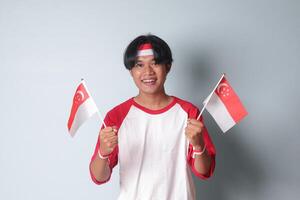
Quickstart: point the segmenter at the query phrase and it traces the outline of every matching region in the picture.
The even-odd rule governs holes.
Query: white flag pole
[[[216,89],[221,81],[225,75],[225,74],[224,72],[216,85],[212,91],[209,95],[205,100],[204,106],[203,107],[200,112],[200,113],[197,118],[198,121],[199,119],[207,105],[213,93]],[[189,142],[187,139],[186,146],[187,144],[186,149],[187,154],[188,152],[189,146]]]
[[[200,112],[200,113],[197,118],[197,120],[199,120],[201,115],[202,115],[202,114],[210,99],[213,94],[217,88],[221,81],[225,75],[225,73],[223,73],[220,79],[213,90],[205,100],[204,105]],[[186,154],[189,150],[190,143],[189,140],[187,140],[186,145],[187,145],[186,148]]]
[[[100,120],[106,129],[106,123],[105,125],[104,119],[101,114],[99,110],[92,97],[87,87],[83,78],[81,78],[81,81],[85,87],[88,94],[97,108],[97,114]]]
[[[98,116],[103,124],[105,128],[107,127],[102,116],[99,111],[99,109],[97,112]]]
[[[211,97],[221,81],[225,75],[225,73],[223,73],[217,84],[216,84],[214,88],[207,98],[205,100],[204,105],[200,112],[200,113],[197,118],[198,121],[199,119],[207,105]]]

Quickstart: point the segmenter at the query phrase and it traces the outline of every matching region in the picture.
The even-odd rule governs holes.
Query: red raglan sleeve
[[[203,139],[206,146],[206,150],[211,158],[212,162],[211,163],[210,169],[208,174],[202,174],[197,171],[194,166],[195,159],[192,156],[192,150],[193,148],[191,144],[189,146],[187,158],[188,163],[193,173],[198,177],[202,179],[206,179],[212,176],[213,173],[215,168],[215,161],[216,151],[213,143],[205,126],[202,116],[201,115],[200,120],[204,125],[204,128],[202,134]],[[195,107],[194,107],[189,110],[188,115],[189,118],[197,119],[198,116],[200,112],[198,111],[200,110]]]
[[[91,177],[94,183],[99,185],[105,183],[109,181],[114,167],[117,165],[118,161],[118,146],[115,147],[115,148],[109,156],[108,160],[109,164],[110,171],[110,175],[107,180],[103,181],[98,181],[93,174],[91,170],[91,164],[94,159],[98,156],[98,150],[100,147],[99,137],[98,139],[97,137],[97,142],[90,162],[89,169]],[[104,119],[106,126],[115,126],[116,124],[116,122],[114,122],[114,118],[111,116],[111,112],[109,112]],[[104,127],[102,124],[101,131]]]

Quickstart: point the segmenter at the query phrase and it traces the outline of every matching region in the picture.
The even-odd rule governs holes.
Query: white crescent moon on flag
[[[75,94],[78,95],[76,94],[80,95],[81,98],[78,100],[81,101],[84,99],[84,93],[81,91],[79,91]]]
[[[229,87],[227,83],[223,83],[219,84],[219,86],[217,88],[217,92],[220,93],[221,86],[222,87]]]

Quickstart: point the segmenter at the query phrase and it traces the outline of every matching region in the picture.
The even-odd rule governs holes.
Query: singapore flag
[[[216,86],[214,90],[203,103],[207,110],[212,116],[218,125],[224,133],[234,126],[236,124],[242,120],[247,114],[247,112],[239,98],[225,77],[224,73]]]
[[[94,114],[98,112],[98,109],[95,103],[87,89],[85,82],[82,80],[76,90],[75,94],[73,98],[73,102],[68,122],[68,130],[71,136],[73,137],[80,126],[88,119]]]

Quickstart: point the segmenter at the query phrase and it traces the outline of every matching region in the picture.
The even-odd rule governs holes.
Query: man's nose
[[[149,74],[153,74],[154,72],[154,71],[151,65],[149,64],[148,63],[145,67],[145,73]]]

